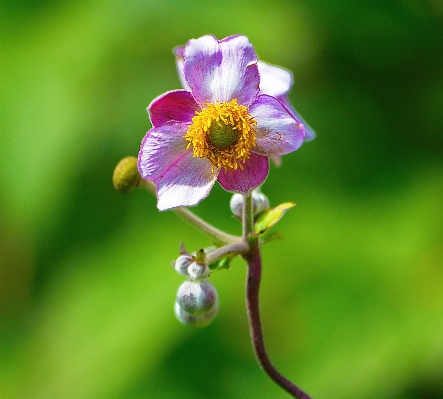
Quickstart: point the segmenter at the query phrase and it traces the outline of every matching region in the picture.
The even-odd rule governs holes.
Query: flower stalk
[[[242,256],[248,264],[246,284],[246,303],[251,339],[255,355],[260,366],[268,376],[282,388],[294,397],[300,399],[311,399],[311,397],[282,375],[273,365],[270,360],[265,347],[259,307],[259,291],[261,279],[261,259],[259,238],[252,235],[253,229],[252,200],[252,194],[244,195],[243,219],[242,217],[243,231],[243,238],[247,240],[248,244],[248,250]]]
[[[188,209],[183,207],[179,207],[171,209],[171,211],[184,220],[212,239],[216,244],[226,245],[233,244],[237,244],[241,243],[242,239],[241,237],[235,236],[224,232],[211,225],[196,215]],[[138,186],[145,189],[155,196],[156,194],[156,186],[154,182],[141,178]]]
[[[247,242],[240,242],[232,244],[225,245],[211,252],[206,256],[206,260],[209,265],[224,257],[229,256],[233,256],[242,254],[246,252],[249,248]]]

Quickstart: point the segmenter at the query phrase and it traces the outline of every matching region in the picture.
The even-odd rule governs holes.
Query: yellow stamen
[[[214,168],[224,168],[225,171],[229,169],[243,169],[243,165],[250,156],[251,148],[256,146],[256,138],[254,126],[258,125],[256,121],[248,112],[248,107],[238,104],[236,98],[229,102],[219,103],[205,103],[205,107],[192,118],[192,123],[184,137],[189,142],[187,148],[192,145],[193,149],[193,156],[202,158],[205,157],[212,163],[212,172],[214,172]]]

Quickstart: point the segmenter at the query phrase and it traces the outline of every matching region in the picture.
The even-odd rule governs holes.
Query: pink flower
[[[181,206],[194,206],[207,196],[217,180],[226,191],[247,193],[264,183],[269,170],[269,157],[284,155],[298,149],[304,141],[305,127],[290,109],[283,104],[292,83],[291,75],[283,69],[259,62],[252,46],[245,36],[231,36],[221,40],[209,35],[190,40],[184,48],[178,48],[178,68],[184,89],[167,92],[154,100],[148,108],[153,127],[148,132],[142,142],[138,160],[138,167],[142,177],[155,182],[157,186],[158,209],[163,210]],[[263,73],[266,78],[260,80],[263,66],[288,73],[290,81],[280,79],[283,88],[277,92],[268,72]],[[272,89],[267,88],[268,82]]]

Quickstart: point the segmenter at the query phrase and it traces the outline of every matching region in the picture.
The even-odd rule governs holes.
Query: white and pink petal
[[[157,186],[157,206],[160,211],[183,206],[192,206],[197,204],[208,195],[216,180],[217,180],[218,170],[212,172],[212,166],[208,159],[204,158],[195,158],[190,148],[186,153],[173,164],[160,176],[155,179]]]
[[[303,123],[305,130],[305,136],[304,141],[308,141],[313,140],[316,136],[314,131],[303,119],[293,107],[288,98],[287,95],[292,87],[293,81],[292,73],[286,69],[260,61],[258,61],[258,67],[260,75],[260,94],[265,94],[273,96],[283,103],[289,112],[293,115],[296,120]]]
[[[249,112],[254,117],[257,122],[256,131],[256,146],[251,150],[256,153],[267,156],[283,155],[296,150],[300,147],[304,139],[304,127],[302,123],[295,120],[286,108],[276,98],[266,95],[260,95],[255,103],[251,105]]]
[[[285,95],[289,92],[292,86],[293,82],[292,76],[291,72],[283,68],[266,63],[262,61],[258,61],[258,68],[260,76],[260,94],[265,94],[277,97]]]
[[[267,157],[252,153],[251,152],[250,157],[243,165],[243,169],[238,168],[237,170],[231,169],[225,171],[221,169],[218,177],[218,181],[225,190],[238,193],[246,194],[255,188],[263,184],[269,172],[269,161]]]
[[[188,91],[190,91],[190,88],[185,78],[184,73],[184,52],[185,46],[179,46],[175,48],[174,47],[173,52],[176,58],[176,65],[179,78],[183,88]]]
[[[194,97],[201,107],[205,103],[226,102],[236,98],[239,104],[250,105],[258,95],[260,79],[257,64],[257,58],[252,45],[244,35],[230,36],[220,41],[213,36],[209,35],[190,40],[184,50],[184,75]]]
[[[278,99],[287,109],[293,116],[296,120],[301,122],[303,125],[305,129],[305,136],[304,141],[310,141],[314,139],[315,139],[316,135],[315,131],[309,126],[294,108],[290,102],[287,96],[280,96],[282,97],[278,97]]]
[[[143,178],[155,181],[160,176],[172,165],[176,163],[186,152],[186,148],[188,143],[183,137],[186,133],[189,126],[184,123],[176,123],[172,122],[161,126],[150,129],[147,133],[142,142],[138,157],[138,168],[140,173]]]
[[[192,118],[195,114],[195,112],[200,110],[200,108],[189,91],[182,90],[176,90],[165,93],[152,101],[147,110],[148,110],[152,124],[157,127],[163,125],[172,121],[177,122],[186,122],[191,123]]]

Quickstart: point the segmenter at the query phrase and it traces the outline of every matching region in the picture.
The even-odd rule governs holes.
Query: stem
[[[243,258],[248,262],[248,268],[246,286],[246,302],[251,339],[255,355],[261,367],[270,378],[295,398],[300,399],[312,399],[311,397],[282,375],[273,365],[270,360],[265,347],[259,308],[259,290],[261,278],[261,265],[260,246],[258,238],[249,235],[253,228],[252,206],[251,195],[244,196],[243,219],[243,239],[248,239],[249,243],[249,250],[243,254]]]
[[[248,244],[243,242],[239,242],[241,243],[237,243],[223,246],[209,253],[206,257],[206,263],[211,264],[215,262],[219,259],[228,255],[236,255],[244,253],[248,250]]]
[[[171,211],[184,220],[214,240],[218,244],[239,244],[242,240],[240,237],[229,234],[222,231],[211,225],[196,215],[188,209],[184,207],[172,208]],[[141,179],[138,186],[144,188],[154,195],[156,195],[156,184],[149,180]]]
[[[254,226],[253,216],[252,193],[247,195],[243,195],[243,199],[242,222],[242,237],[245,242],[248,242],[249,234],[253,232]]]
[[[211,225],[196,215],[191,211],[183,207],[171,209],[171,211],[206,235],[213,239],[216,243],[221,244],[235,244],[241,242],[241,238],[233,235],[228,234],[222,231]]]

